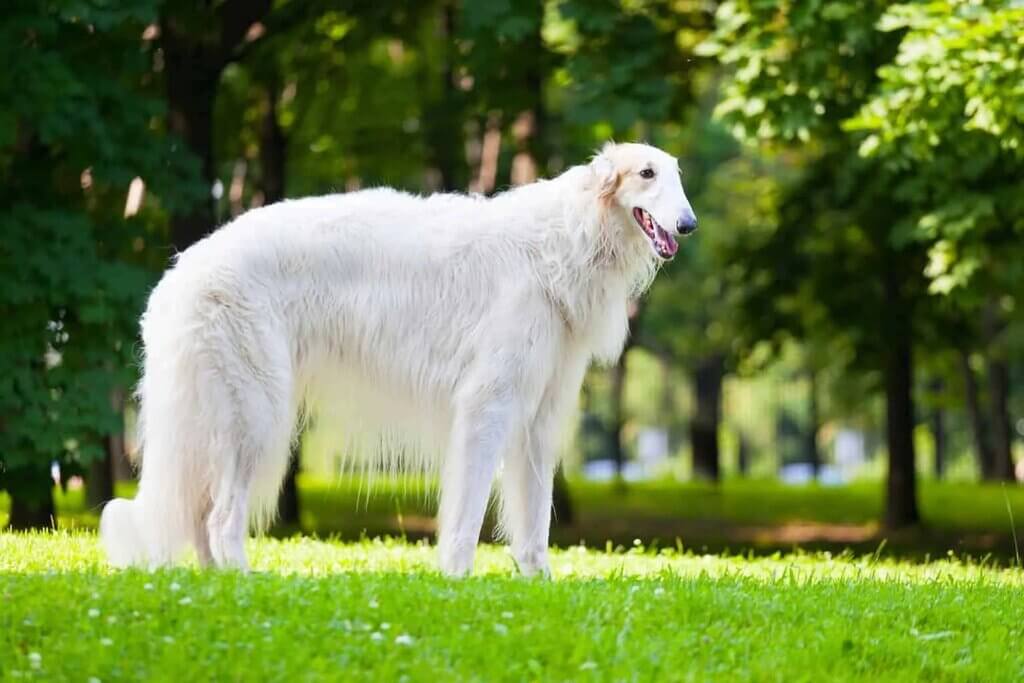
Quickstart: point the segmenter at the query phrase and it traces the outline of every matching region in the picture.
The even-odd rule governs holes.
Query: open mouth
[[[678,244],[675,239],[658,224],[648,212],[641,208],[635,207],[632,212],[635,219],[649,240],[658,257],[664,260],[671,260],[678,250]]]

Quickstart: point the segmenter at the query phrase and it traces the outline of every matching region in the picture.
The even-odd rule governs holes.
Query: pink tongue
[[[663,253],[669,256],[674,256],[678,249],[678,244],[670,235],[660,228],[660,226],[655,225],[656,239],[658,245],[662,247]]]

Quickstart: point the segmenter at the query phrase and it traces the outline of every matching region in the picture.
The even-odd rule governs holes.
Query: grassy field
[[[554,580],[528,580],[512,575],[512,561],[500,547],[483,547],[473,578],[450,581],[434,572],[432,547],[395,541],[346,544],[301,539],[253,541],[249,547],[255,571],[252,575],[185,568],[155,572],[113,572],[103,566],[94,534],[58,532],[30,535],[0,534],[0,680],[385,680],[389,681],[512,680],[1007,680],[1024,679],[1024,573],[959,560],[906,565],[869,556],[793,555],[754,559],[635,549],[617,554],[572,548],[553,554]]]
[[[700,551],[767,554],[799,548],[840,552],[848,547],[858,553],[872,553],[884,542],[885,555],[918,560],[945,556],[951,551],[957,555],[990,556],[1006,565],[1016,561],[1012,519],[1019,526],[1018,535],[1024,538],[1024,486],[923,481],[918,489],[924,525],[895,534],[881,529],[877,522],[883,511],[882,486],[880,482],[862,482],[843,487],[789,486],[766,480],[728,480],[718,486],[670,481],[632,484],[625,489],[576,480],[570,482],[576,517],[572,524],[558,524],[552,539],[563,547],[583,543],[603,548],[607,542],[629,548],[637,537],[646,545],[682,546]],[[331,482],[307,478],[301,479],[302,528],[275,529],[275,535],[286,536],[298,531],[349,540],[386,535],[418,539],[431,537],[434,531],[435,495],[423,481],[380,481],[370,484],[350,477]],[[96,525],[97,512],[85,509],[81,490],[58,496],[59,521],[61,528],[90,528]],[[5,522],[5,501],[0,494],[0,527]],[[121,495],[132,495],[131,487],[122,487]]]

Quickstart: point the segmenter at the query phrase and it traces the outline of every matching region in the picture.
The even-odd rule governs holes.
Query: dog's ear
[[[604,151],[593,157],[590,167],[595,178],[599,199],[604,203],[609,205],[614,202],[614,197],[620,183],[621,177],[614,163]]]

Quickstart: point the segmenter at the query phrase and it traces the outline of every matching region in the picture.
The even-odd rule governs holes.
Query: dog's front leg
[[[558,461],[558,449],[559,437],[576,402],[587,364],[588,355],[570,350],[553,365],[558,368],[549,381],[536,414],[523,432],[522,447],[508,454],[505,460],[502,478],[503,526],[511,543],[511,551],[520,572],[526,576],[550,576],[548,546],[552,507],[553,478]]]
[[[553,479],[557,461],[555,443],[559,426],[549,413],[538,417],[525,433],[523,448],[511,453],[506,457],[502,477],[502,499],[503,525],[509,537],[513,557],[519,570],[525,576],[550,576],[548,545],[552,506]]]
[[[441,499],[438,518],[439,530],[438,546],[440,569],[449,576],[463,576],[472,571],[474,555],[498,461],[507,445],[512,419],[513,402],[506,397],[489,399],[485,402],[462,407],[456,412],[446,460],[442,468]]]

